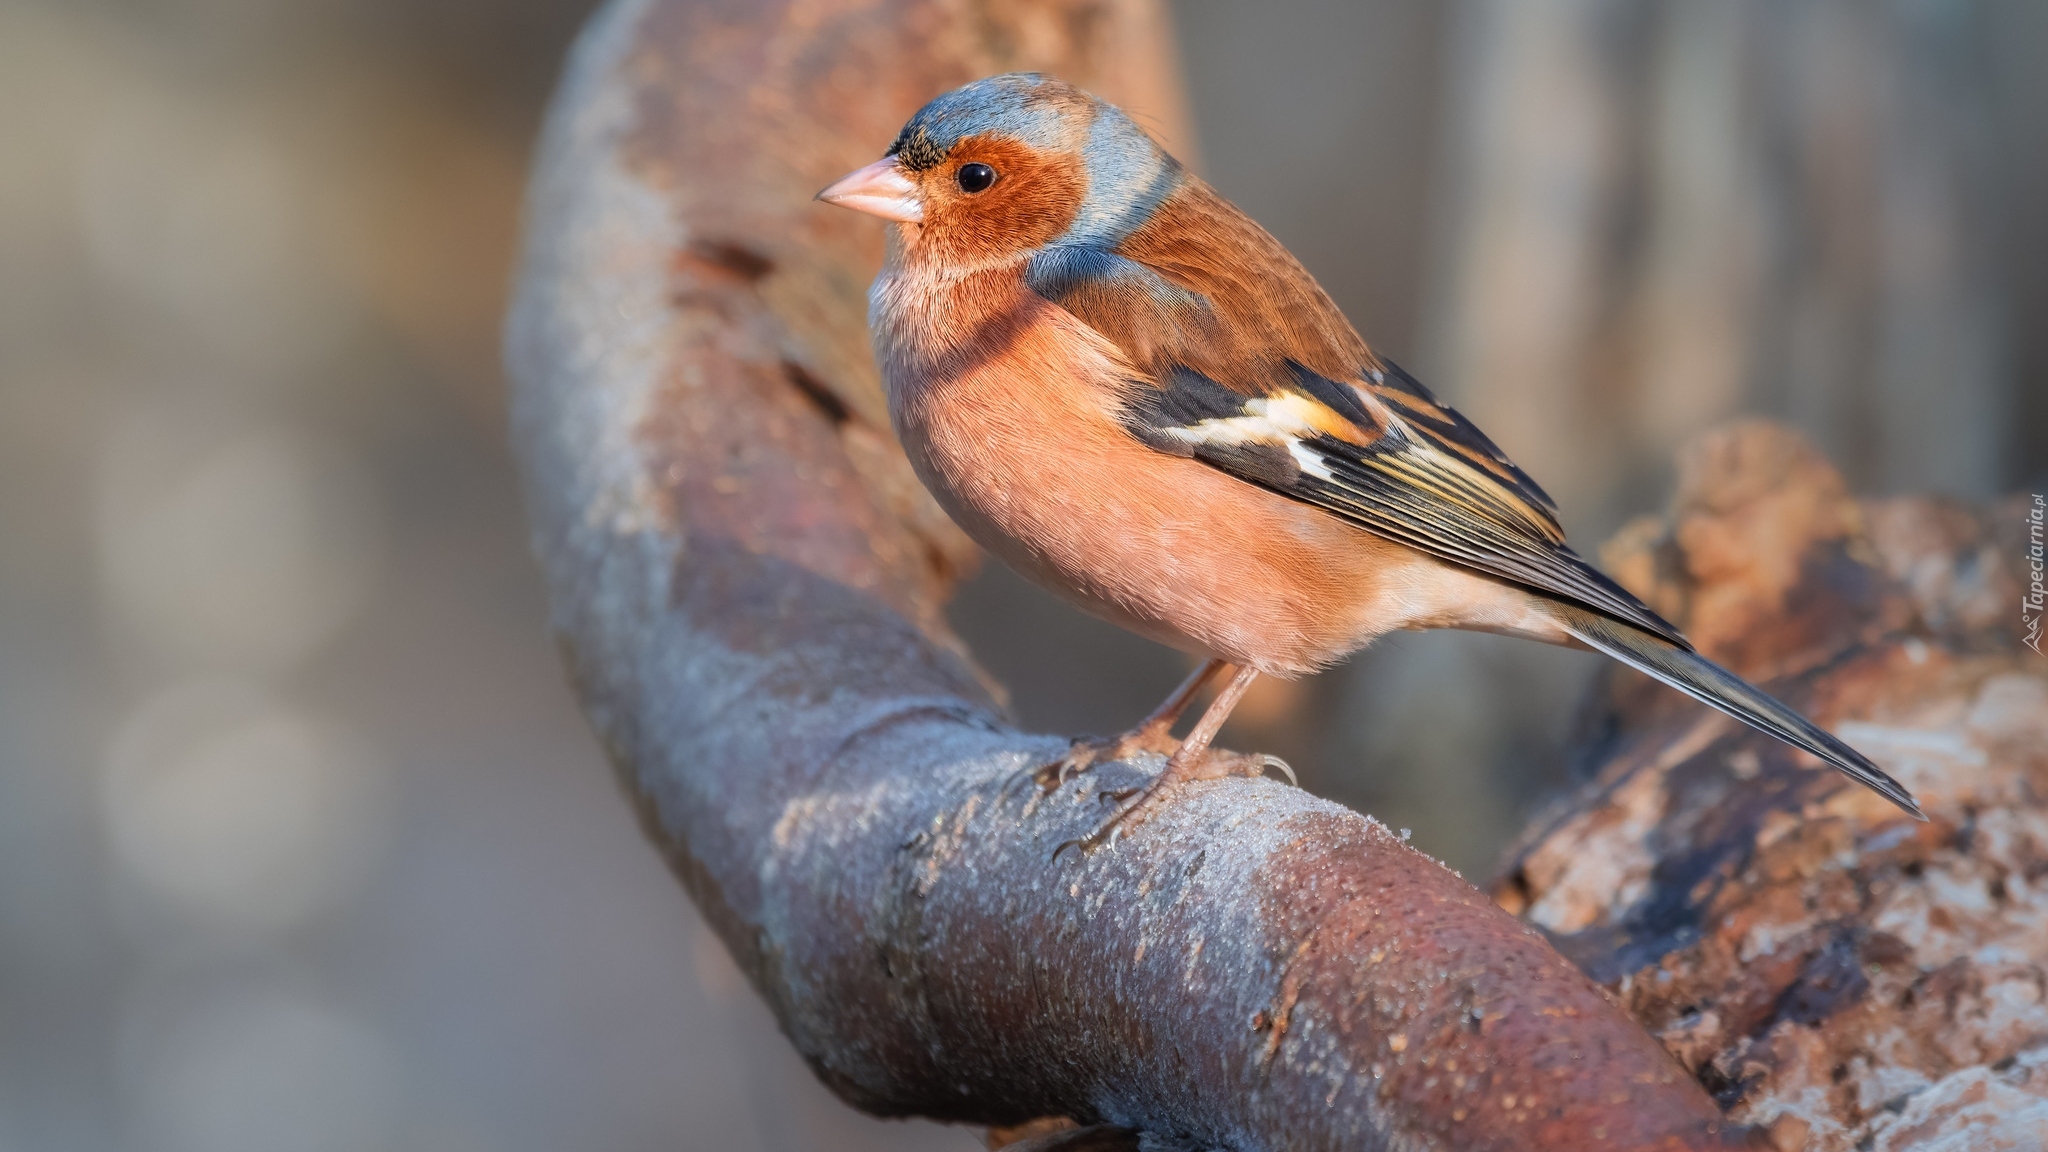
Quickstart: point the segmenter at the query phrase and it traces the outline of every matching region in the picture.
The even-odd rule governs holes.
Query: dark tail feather
[[[1909,792],[1864,756],[1778,700],[1708,660],[1620,622],[1571,606],[1555,605],[1560,622],[1578,640],[1710,706],[1815,755],[1885,797],[1919,820],[1927,819]]]

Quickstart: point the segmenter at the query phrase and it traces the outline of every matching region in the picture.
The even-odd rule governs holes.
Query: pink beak
[[[886,157],[849,174],[817,194],[815,199],[898,222],[916,224],[922,221],[922,207],[916,197],[916,187],[903,173],[894,157]]]

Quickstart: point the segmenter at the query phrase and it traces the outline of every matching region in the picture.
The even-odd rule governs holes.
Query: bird
[[[1033,72],[982,78],[934,98],[907,121],[883,156],[818,192],[817,199],[888,221],[884,263],[868,294],[868,323],[893,425],[917,476],[970,538],[1030,579],[1093,614],[1202,660],[1160,708],[1116,739],[1075,742],[1056,779],[1143,751],[1166,756],[1165,766],[1143,786],[1116,793],[1117,807],[1081,845],[1086,851],[1117,840],[1187,781],[1246,767],[1211,755],[1210,742],[1258,675],[1292,678],[1320,671],[1392,631],[1467,629],[1598,651],[1823,760],[1924,821],[1912,795],[1867,758],[1795,710],[1698,653],[1682,632],[1569,548],[1552,498],[1468,419],[1366,343],[1301,263],[1267,231],[1182,165],[1126,113],[1064,81]],[[1170,733],[1201,691],[1223,683],[1183,740]]]

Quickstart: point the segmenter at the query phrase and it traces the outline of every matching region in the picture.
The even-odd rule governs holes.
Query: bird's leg
[[[1192,730],[1169,759],[1163,771],[1146,785],[1124,794],[1116,811],[1094,833],[1077,842],[1084,851],[1092,850],[1142,821],[1148,808],[1173,789],[1186,781],[1235,771],[1236,765],[1222,773],[1206,772],[1204,763],[1210,744],[1258,675],[1256,670],[1248,666],[1238,668],[1230,681],[1211,703]],[[1250,764],[1262,766],[1262,758],[1250,758]]]
[[[1063,784],[1074,775],[1095,765],[1126,759],[1135,752],[1148,751],[1169,756],[1174,750],[1171,731],[1189,705],[1205,686],[1230,665],[1219,658],[1206,661],[1185,679],[1164,702],[1129,731],[1118,736],[1104,739],[1076,739],[1063,760],[1039,770],[1039,785],[1049,791]]]

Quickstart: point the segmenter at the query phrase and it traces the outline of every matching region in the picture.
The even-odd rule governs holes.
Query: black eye
[[[980,193],[990,187],[996,181],[997,173],[992,167],[981,163],[968,163],[960,167],[956,175],[958,183],[962,190],[970,194]]]

